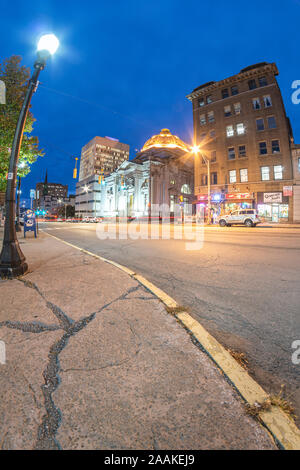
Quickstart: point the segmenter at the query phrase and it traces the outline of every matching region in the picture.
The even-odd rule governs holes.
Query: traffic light
[[[181,194],[179,197],[180,202],[183,202],[183,196]]]
[[[75,168],[73,170],[73,179],[77,179],[77,163],[78,157],[75,157]]]

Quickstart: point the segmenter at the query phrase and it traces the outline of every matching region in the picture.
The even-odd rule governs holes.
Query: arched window
[[[181,193],[186,194],[191,194],[191,190],[189,185],[187,184],[183,184],[181,188]]]

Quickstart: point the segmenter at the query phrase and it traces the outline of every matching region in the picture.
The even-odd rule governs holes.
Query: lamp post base
[[[28,271],[28,266],[26,262],[25,263],[25,258],[23,254],[20,249],[17,239],[15,242],[11,242],[4,245],[2,251],[0,258],[0,277],[13,278],[20,276],[24,274]]]

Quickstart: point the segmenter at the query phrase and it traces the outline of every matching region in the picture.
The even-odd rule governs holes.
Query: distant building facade
[[[278,70],[275,64],[265,62],[244,68],[238,74],[217,82],[210,82],[196,88],[187,97],[193,104],[194,139],[210,162],[212,207],[218,212],[231,210],[240,207],[256,207],[260,215],[267,220],[278,222],[292,222],[294,217],[293,198],[288,189],[293,183],[293,169],[291,152],[292,132],[289,120],[286,115],[282,96],[276,78]],[[207,166],[204,160],[200,157],[195,159],[195,193],[199,204],[207,205]]]
[[[87,178],[77,183],[76,196],[76,215],[80,217],[88,216],[119,217],[157,217],[168,215],[169,210],[174,213],[175,207],[181,202],[184,212],[190,215],[194,189],[193,160],[187,157],[189,151],[187,145],[176,136],[172,135],[168,129],[163,129],[158,135],[154,136],[146,142],[142,149],[132,161],[124,161],[120,166],[100,183],[97,177]],[[163,208],[151,213],[151,205],[165,206],[166,215]]]
[[[118,168],[122,162],[129,159],[129,152],[130,148],[129,145],[122,143],[115,139],[107,137],[100,137],[96,136],[82,148],[80,164],[79,181],[81,181],[96,175],[104,174],[104,176],[108,175]]]
[[[68,185],[63,185],[58,183],[54,183],[48,182],[47,172],[43,183],[36,183],[36,197],[34,205],[35,209],[45,210],[49,214],[56,213],[58,208],[60,207],[61,201],[68,201]]]

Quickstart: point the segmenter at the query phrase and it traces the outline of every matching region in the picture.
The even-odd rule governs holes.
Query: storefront
[[[252,208],[254,204],[254,198],[253,193],[246,192],[248,193],[229,193],[225,194],[224,209],[224,213],[228,213],[234,211],[234,210]]]
[[[257,193],[257,209],[259,216],[267,221],[276,222],[287,222],[289,217],[289,196],[284,196],[282,192],[269,192],[267,193]]]

